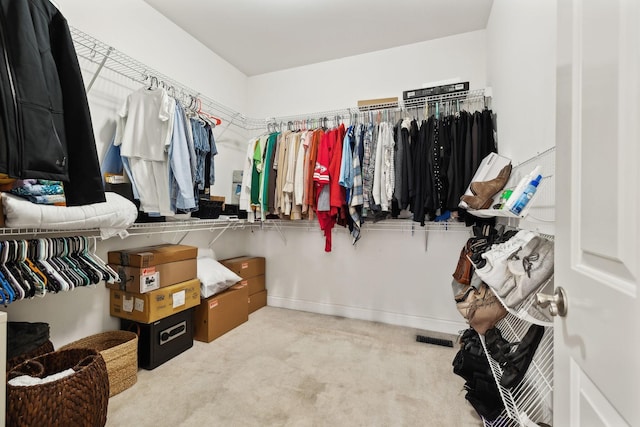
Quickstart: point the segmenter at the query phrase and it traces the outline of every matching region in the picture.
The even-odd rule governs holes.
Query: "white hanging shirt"
[[[125,124],[120,138],[116,139],[114,145],[121,145],[121,155],[127,157],[148,160],[161,161],[165,160],[165,151],[170,143],[171,137],[170,121],[173,117],[172,100],[163,88],[142,88],[128,95],[125,103],[119,112],[119,116],[124,119]]]

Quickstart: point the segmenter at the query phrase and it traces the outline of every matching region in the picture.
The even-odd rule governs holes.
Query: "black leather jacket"
[[[61,13],[47,0],[0,0],[0,171],[14,178],[37,178],[63,181],[67,205],[81,205],[105,201],[92,124],[81,72],[67,23]]]

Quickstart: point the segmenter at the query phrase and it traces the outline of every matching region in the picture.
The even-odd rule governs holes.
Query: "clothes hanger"
[[[46,240],[42,239],[32,239],[29,245],[30,253],[30,257],[40,269],[45,274],[48,276],[48,290],[55,292],[63,291],[68,289],[69,285],[64,279],[46,260]]]
[[[203,116],[211,120],[214,122],[213,127],[218,126],[222,123],[221,119],[217,117],[202,111],[202,103],[200,99],[196,97],[197,105],[197,113],[199,116]]]
[[[62,258],[64,262],[68,263],[76,274],[81,278],[82,282],[81,286],[89,286],[92,282],[91,280],[79,266],[76,261],[71,258],[70,254],[69,241],[65,238],[59,238],[62,249]]]
[[[1,288],[2,292],[0,292],[0,296],[2,297],[2,304],[6,306],[17,299],[22,299],[24,296],[24,292],[21,293],[11,285],[0,270],[0,278]]]
[[[76,244],[78,258],[89,268],[93,271],[97,272],[98,276],[96,284],[103,280],[107,282],[111,279],[110,273],[95,263],[95,261],[89,256],[88,245],[88,239],[85,237],[75,236],[74,240]]]
[[[29,257],[29,246],[28,241],[24,240],[18,241],[18,245],[20,256],[21,261],[27,266],[34,277],[38,282],[42,284],[43,291],[43,295],[45,294],[48,286],[48,279],[46,275],[39,269]]]
[[[77,266],[89,279],[91,284],[97,284],[103,279],[103,275],[101,271],[94,267],[91,263],[84,259],[83,254],[82,244],[78,236],[65,237],[69,251],[69,257],[74,260]]]
[[[37,293],[36,285],[31,283],[30,279],[20,263],[18,261],[17,246],[14,241],[5,241],[5,245],[7,260],[6,264],[9,269],[16,279],[18,283],[25,291],[25,298],[33,298]]]
[[[35,289],[35,296],[44,296],[46,293],[46,283],[42,276],[36,273],[26,261],[27,257],[27,250],[28,248],[25,241],[19,240],[11,242],[15,245],[16,262],[18,266],[22,271],[26,278]]]
[[[59,276],[60,288],[61,291],[68,291],[75,288],[77,281],[77,277],[70,272],[68,267],[57,257],[56,250],[56,244],[54,240],[49,238],[42,238],[40,244],[40,257],[42,258],[42,262],[50,266],[53,272]]]
[[[156,76],[151,76],[150,79],[150,84],[148,88],[147,86],[147,90],[151,90],[158,87],[158,80]]]
[[[20,284],[16,278],[13,274],[7,267],[6,263],[8,255],[8,247],[6,242],[0,242],[0,269],[7,280],[14,293],[18,299],[23,299],[27,296],[25,290]]]
[[[68,291],[75,289],[77,287],[82,286],[83,280],[63,258],[62,254],[63,252],[63,248],[59,238],[48,238],[50,254],[49,261],[56,266],[57,270],[67,279],[69,286]]]
[[[94,264],[102,268],[107,275],[107,282],[111,284],[120,282],[119,274],[99,257],[97,255],[95,252],[97,245],[97,239],[94,235],[91,239],[85,236],[81,237],[84,242],[85,251],[85,255],[88,259],[93,260]]]

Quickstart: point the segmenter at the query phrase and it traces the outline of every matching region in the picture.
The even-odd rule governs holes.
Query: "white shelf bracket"
[[[286,237],[285,237],[283,232],[282,229],[278,223],[274,221],[272,224],[278,232],[284,244],[286,245],[287,243]]]
[[[86,93],[88,94],[93,86],[98,76],[102,70],[109,56],[113,50],[114,49],[110,46],[107,50],[107,51],[97,69],[91,79],[88,85],[87,84]]]
[[[237,112],[231,119],[227,125],[225,127],[216,137],[218,139],[222,138],[221,137],[229,128],[241,114],[242,113]]]
[[[215,238],[212,239],[208,245],[209,248],[211,248],[217,240],[221,237],[224,232],[230,228],[231,224],[232,223],[228,223],[224,228],[220,229],[218,233]],[[211,229],[210,231],[214,231],[216,229],[212,228]]]
[[[429,234],[429,230],[427,226],[425,226],[425,252],[428,252]]]

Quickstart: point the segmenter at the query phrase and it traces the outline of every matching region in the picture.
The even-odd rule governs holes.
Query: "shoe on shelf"
[[[554,246],[553,242],[541,237],[535,237],[524,246],[521,251],[515,253],[507,263],[508,270],[511,272],[513,279],[513,289],[505,296],[504,301],[507,306],[514,308],[520,304],[533,293],[551,278],[554,270]]]
[[[512,164],[506,164],[500,171],[497,177],[489,181],[473,182],[470,183],[470,189],[473,195],[484,197],[492,197],[503,189],[509,179],[512,168]]]
[[[484,282],[495,290],[498,295],[502,297],[504,292],[499,291],[503,286],[511,274],[507,269],[507,262],[509,257],[526,245],[526,244],[537,235],[529,230],[521,230],[504,243],[492,245],[490,249],[480,255],[487,262],[481,267],[476,266],[475,272]]]
[[[488,209],[493,203],[493,196],[502,190],[507,182],[510,176],[512,168],[511,163],[502,168],[497,177],[488,181],[481,181],[471,182],[469,187],[473,195],[463,195],[460,199],[464,202],[471,208],[476,210],[483,209]]]
[[[512,388],[521,382],[525,375],[533,359],[534,355],[543,336],[545,328],[535,324],[530,326],[526,334],[517,346],[516,350],[505,355],[506,361],[503,365],[503,373],[499,384],[506,388]]]
[[[505,355],[509,352],[510,348],[510,343],[502,337],[501,331],[496,327],[487,330],[484,335],[485,337],[485,343],[488,351],[492,358],[497,362],[501,364],[505,363],[506,361]]]
[[[461,200],[465,203],[471,208],[475,210],[489,209],[493,203],[493,199],[490,195],[488,198],[483,198],[478,196],[462,195]]]

